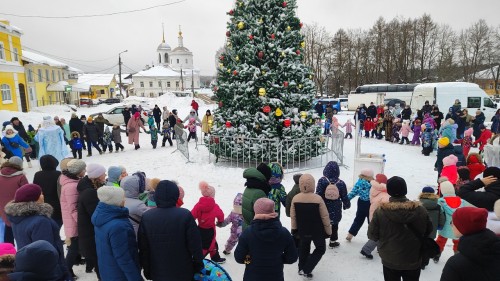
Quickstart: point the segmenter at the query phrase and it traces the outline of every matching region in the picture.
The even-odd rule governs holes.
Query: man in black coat
[[[371,119],[376,118],[377,113],[377,109],[373,102],[371,102],[369,107],[367,108],[366,112],[368,117],[373,118]]]
[[[29,137],[23,124],[18,118],[19,117],[13,117],[10,122],[12,123],[12,125],[16,131],[17,131],[19,136],[26,142],[29,143]]]
[[[60,202],[57,190],[58,180],[62,172],[56,170],[60,162],[53,156],[49,154],[46,154],[39,159],[39,161],[42,171],[36,172],[34,176],[33,183],[38,185],[41,187],[44,197],[45,202],[52,206],[53,212],[51,217],[58,225],[60,229],[63,223],[62,219],[61,208]]]
[[[177,122],[177,110],[175,109],[173,109],[169,117],[168,118],[169,125],[172,130],[172,139],[174,139],[176,138],[175,134],[175,130],[173,130],[173,129]]]
[[[432,105],[429,104],[429,101],[425,101],[425,103],[421,110],[422,111],[422,115],[424,115],[426,113],[431,113],[432,109]]]
[[[148,211],[143,214],[139,228],[138,233],[139,254],[141,266],[144,271],[144,275],[148,280],[161,281],[169,281],[192,280],[194,273],[199,272],[203,267],[203,260],[201,238],[198,228],[190,211],[183,208],[176,208],[176,203],[179,197],[179,189],[176,183],[166,180],[164,180],[159,183],[155,192],[155,200],[158,207]]]
[[[87,125],[86,123],[83,127],[83,138],[86,140],[88,148],[88,152],[87,157],[93,156],[92,155],[92,146],[93,146],[98,150],[99,154],[102,154],[102,151],[98,144],[99,138],[99,130],[95,123],[94,124],[93,119],[94,118],[90,117],[87,120]]]
[[[378,242],[378,248],[383,266],[384,279],[387,281],[398,280],[409,280],[414,281],[419,279],[422,261],[421,252],[421,243],[417,237],[426,237],[431,233],[433,226],[426,209],[417,201],[411,201],[406,198],[407,190],[407,186],[405,180],[396,176],[391,178],[387,182],[387,192],[391,196],[388,203],[382,203],[374,213],[368,229],[368,238],[374,241]]]
[[[321,101],[318,101],[314,108],[317,114],[321,117],[323,115],[324,111],[323,105]]]
[[[457,254],[448,259],[443,269],[440,281],[466,281],[470,280],[493,281],[499,280],[500,276],[500,238],[495,235],[492,231],[486,228],[488,213],[484,208],[464,207],[456,210],[453,214],[453,221],[452,228],[455,235],[459,239],[458,250]]]
[[[473,205],[479,208],[484,208],[489,211],[493,211],[495,202],[500,199],[500,169],[496,167],[488,167],[483,173],[483,178],[472,181],[461,186],[459,190],[457,190],[456,195]],[[476,191],[484,187],[484,192]]]
[[[155,122],[157,126],[156,128],[161,128],[161,120],[162,114],[161,109],[157,106],[159,105],[155,105],[155,106],[153,110],[153,115]]]
[[[438,131],[441,127],[442,120],[444,119],[444,116],[442,112],[440,112],[438,107],[436,106],[435,106],[431,114],[431,115],[436,123],[437,125],[436,129],[437,127]]]
[[[409,105],[406,105],[404,109],[401,112],[401,118],[404,120],[411,120],[411,117],[412,111]]]

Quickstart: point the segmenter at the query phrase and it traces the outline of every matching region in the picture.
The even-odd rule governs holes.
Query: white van
[[[452,107],[456,99],[460,100],[463,109],[466,107],[470,115],[475,115],[476,110],[480,109],[485,114],[486,120],[488,123],[495,114],[497,110],[497,106],[493,101],[477,84],[462,82],[445,82],[441,83],[430,83],[417,85],[414,89],[410,105],[413,110],[420,110],[427,100],[431,104],[437,104],[443,114],[447,113],[449,108]]]

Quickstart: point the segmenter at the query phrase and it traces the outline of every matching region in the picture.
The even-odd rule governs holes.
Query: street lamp
[[[122,65],[121,58],[121,54],[129,51],[127,50],[120,52],[119,55],[119,86],[120,96],[123,97],[122,92],[122,83],[121,66]],[[127,96],[128,98],[128,93]]]

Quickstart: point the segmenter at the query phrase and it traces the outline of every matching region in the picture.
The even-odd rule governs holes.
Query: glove
[[[223,226],[224,225],[220,222],[216,224],[217,227],[222,228]]]

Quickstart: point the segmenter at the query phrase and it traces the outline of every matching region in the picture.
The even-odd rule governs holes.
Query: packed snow
[[[139,170],[144,171],[148,176],[178,181],[186,192],[184,208],[191,209],[201,196],[197,184],[203,179],[216,188],[216,201],[227,215],[231,210],[234,197],[238,192],[243,192],[245,181],[242,176],[243,169],[230,167],[226,165],[210,163],[207,148],[199,144],[196,150],[193,142],[189,145],[190,163],[186,163],[186,158],[179,152],[175,152],[175,141],[173,147],[159,147],[155,150],[152,149],[149,134],[140,134],[141,150],[135,151],[132,145],[127,145],[125,136],[123,136],[125,151],[111,154],[95,155],[90,158],[85,157],[85,150],[83,160],[89,163],[99,163],[108,167],[112,165],[124,165],[130,174]],[[376,281],[383,280],[382,266],[380,258],[374,251],[374,260],[368,260],[359,253],[367,238],[367,224],[365,223],[356,237],[350,243],[344,239],[355,216],[357,199],[353,199],[350,210],[344,211],[339,227],[339,237],[340,247],[328,250],[313,272],[315,280],[365,280]],[[417,146],[400,145],[381,140],[363,138],[361,148],[362,153],[386,154],[385,173],[388,177],[398,175],[405,179],[408,186],[408,198],[416,200],[422,188],[427,185],[435,185],[437,174],[433,170],[435,159],[435,152],[428,158],[420,153],[421,148]],[[6,121],[15,116],[19,117],[26,127],[31,124],[36,128],[45,115],[64,117],[68,122],[73,111],[67,106],[48,106],[37,108],[28,113],[0,111],[0,121]],[[167,105],[169,110],[177,109],[181,118],[188,115],[190,109],[191,97],[178,97],[168,94],[155,99],[132,97],[123,101],[128,104],[134,103],[147,105],[152,109],[156,103],[161,108]],[[340,178],[344,180],[350,189],[357,175],[353,175],[354,153],[354,139],[346,139],[344,146],[344,165],[341,169]],[[421,274],[421,280],[439,280],[443,266],[453,252],[449,241],[438,264],[431,263]],[[234,280],[242,280],[245,266],[236,263],[230,254],[223,266]],[[107,111],[117,105],[100,105],[95,107],[86,108],[78,108],[76,112],[77,116]],[[297,273],[297,263],[285,266],[285,280],[304,280]],[[96,280],[95,274],[85,273],[85,266],[76,266],[74,270],[80,281]],[[217,239],[222,249],[230,233],[229,227],[217,229]],[[34,173],[40,169],[38,163],[34,160],[34,166],[25,170],[29,181],[33,179]],[[341,112],[337,117],[341,125],[348,119],[353,119],[352,112]],[[301,173],[311,173],[317,181],[322,175],[323,168],[301,171]],[[292,174],[286,174],[283,183],[288,192],[293,186]],[[207,106],[199,99],[200,106],[199,113],[203,114],[207,109],[214,109],[214,105]],[[285,227],[290,228],[290,220],[282,211],[281,222]],[[164,253],[169,256],[176,253]]]

